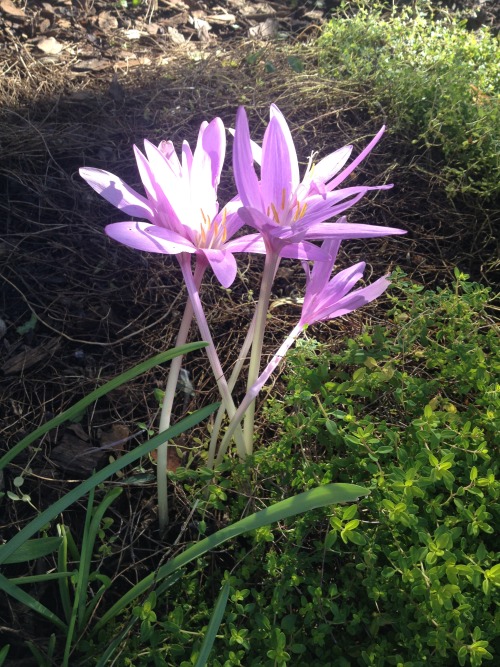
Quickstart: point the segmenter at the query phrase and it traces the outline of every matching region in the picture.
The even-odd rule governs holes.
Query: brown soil
[[[314,52],[306,40],[317,33],[326,10],[304,2],[294,11],[280,2],[246,3],[241,0],[207,3],[159,0],[158,11],[108,9],[111,3],[62,0],[24,3],[0,1],[0,65],[2,72],[0,123],[1,261],[0,330],[0,453],[15,445],[20,438],[123,370],[173,345],[186,297],[176,259],[139,253],[110,241],[102,232],[105,224],[122,218],[81,180],[77,169],[83,165],[107,169],[140,189],[131,144],[167,138],[179,146],[184,138],[194,143],[200,122],[218,115],[231,127],[238,104],[246,104],[255,130],[264,128],[270,102],[276,102],[289,120],[303,164],[313,148],[321,155],[349,142],[362,146],[384,120],[367,117],[361,93],[318,76]],[[415,281],[430,286],[445,283],[456,264],[484,282],[493,281],[494,251],[492,211],[482,210],[478,202],[450,202],[444,194],[433,155],[417,153],[407,139],[389,133],[358,172],[358,182],[395,182],[395,189],[368,197],[349,215],[351,220],[406,228],[408,236],[344,244],[341,267],[366,259],[369,279],[400,265]],[[165,387],[167,368],[158,368],[99,401],[77,424],[59,428],[11,463],[3,479],[4,490],[13,490],[14,477],[24,476],[23,490],[41,510],[108,458],[111,446],[116,456],[143,423],[154,426],[159,412],[152,390]],[[252,311],[248,290],[256,290],[260,259],[242,259],[240,276],[230,291],[223,291],[209,277],[203,293],[216,341],[231,365]],[[155,550],[154,484],[127,488],[127,498],[114,512],[128,529],[119,540],[145,557]],[[315,333],[330,345],[339,345],[370,321],[383,319],[384,303],[342,321],[317,327]],[[212,379],[202,352],[186,360],[197,393],[186,408],[193,409],[215,398]],[[4,499],[0,530],[5,540],[36,514],[28,504]],[[271,353],[298,316],[294,304],[286,304],[272,310],[266,352]],[[273,299],[293,296],[302,286],[302,271],[296,262],[286,261],[278,276]],[[27,637],[40,637],[10,601],[2,624],[10,628],[9,641],[20,646]],[[182,523],[190,508],[180,484],[174,488],[176,518]],[[234,195],[229,175],[220,190],[221,202]],[[181,447],[196,447],[191,439],[178,442]],[[144,529],[131,530],[130,507],[134,508],[133,524]],[[151,474],[155,466],[146,460],[145,467]]]

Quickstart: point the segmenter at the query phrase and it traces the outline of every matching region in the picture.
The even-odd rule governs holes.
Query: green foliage
[[[417,3],[416,8],[408,8],[400,13],[384,11],[379,4],[356,2],[357,14],[347,17],[340,13],[329,22],[319,43],[321,50],[320,62],[323,70],[338,80],[358,81],[372,91],[367,98],[368,104],[373,104],[380,113],[380,104],[389,115],[391,126],[407,132],[416,142],[442,151],[445,163],[442,173],[449,193],[470,192],[492,200],[500,194],[498,175],[500,168],[500,41],[486,29],[475,32],[467,31],[463,23],[446,16],[440,20],[431,20],[427,3]]]
[[[295,665],[322,667],[381,666],[434,667],[478,666],[500,653],[498,636],[500,587],[498,544],[493,532],[500,516],[497,450],[500,425],[500,342],[490,316],[490,292],[457,271],[455,286],[434,292],[410,283],[400,271],[395,275],[386,327],[375,326],[344,345],[338,354],[310,340],[302,343],[287,357],[286,390],[274,393],[266,408],[266,429],[274,435],[246,464],[233,465],[211,485],[226,494],[225,514],[232,521],[249,506],[329,482],[352,482],[371,488],[371,495],[357,505],[339,506],[300,519],[267,527],[237,541],[212,560],[213,579],[206,558],[187,574],[176,597],[172,588],[168,611],[158,616],[154,644],[165,665],[190,665],[189,641],[208,624],[213,589],[223,568],[231,588],[212,667]],[[156,664],[136,637],[129,638],[127,658],[138,667]],[[186,492],[201,495],[194,474],[180,473]],[[210,511],[210,501],[200,499],[200,517]],[[168,629],[171,641],[163,640]]]

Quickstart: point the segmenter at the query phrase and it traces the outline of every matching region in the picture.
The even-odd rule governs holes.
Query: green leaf
[[[213,612],[196,662],[194,667],[204,667],[206,665],[222,620],[227,603],[230,590],[230,583],[226,582],[223,586],[219,595]]]
[[[7,579],[4,575],[0,573],[0,589],[29,608],[33,611],[50,621],[57,627],[65,633],[67,627],[65,623],[56,615],[37,600]]]
[[[67,421],[75,418],[87,407],[99,398],[139,375],[146,372],[155,366],[170,360],[176,357],[207,346],[206,342],[193,342],[161,353],[135,366],[106,383],[89,394],[67,410],[58,415],[34,431],[23,439],[0,459],[0,470],[6,467],[6,465],[28,446],[52,429]]]
[[[0,650],[0,667],[2,667],[4,664],[6,658],[10,649],[10,645],[4,645]]]
[[[5,549],[5,545],[0,546],[0,562],[7,564],[19,563],[37,559],[45,556],[58,549],[62,541],[62,537],[46,537],[43,538],[28,540],[11,555],[4,559],[2,557],[3,550]]]
[[[287,61],[292,70],[298,73],[300,73],[304,71],[304,64],[302,60],[298,57],[296,56],[288,56]]]
[[[16,332],[20,335],[24,335],[34,330],[36,326],[38,319],[35,313],[32,312],[30,319],[24,324],[16,328]]]
[[[302,493],[277,503],[224,528],[188,548],[163,566],[140,581],[116,602],[103,616],[93,629],[93,633],[96,633],[140,595],[144,594],[150,587],[189,563],[225,542],[242,534],[305,512],[317,508],[342,502],[352,502],[369,493],[368,489],[352,484],[336,483],[325,485]]]

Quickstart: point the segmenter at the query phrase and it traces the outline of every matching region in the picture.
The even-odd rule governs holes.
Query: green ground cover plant
[[[339,352],[312,340],[300,342],[287,359],[285,391],[273,392],[267,403],[265,441],[249,462],[228,466],[202,497],[198,472],[178,470],[177,479],[191,495],[200,497],[199,517],[202,528],[215,508],[235,521],[247,507],[330,482],[352,482],[371,489],[371,494],[357,505],[341,506],[274,526],[263,527],[212,559],[213,579],[205,558],[187,574],[184,585],[151,627],[148,650],[139,636],[130,637],[120,665],[191,665],[187,648],[208,622],[215,583],[223,578],[230,586],[227,609],[219,631],[214,667],[296,665],[335,667],[396,665],[401,667],[477,665],[498,655],[500,565],[494,530],[500,514],[497,451],[500,426],[500,346],[492,315],[490,291],[456,270],[456,285],[433,292],[412,283],[400,271],[395,277],[387,323],[368,328],[359,336],[339,344]],[[168,629],[172,642],[162,639]]]
[[[320,40],[320,63],[323,71],[336,80],[355,80],[368,91],[366,103],[380,113],[381,106],[388,117],[391,128],[404,131],[417,144],[434,150],[436,161],[443,165],[435,176],[445,184],[449,194],[468,193],[493,201],[500,193],[498,174],[500,170],[500,41],[485,28],[472,32],[466,29],[464,22],[442,13],[440,19],[432,18],[432,8],[429,2],[418,2],[403,10],[389,10],[380,3],[369,3],[361,1],[343,4],[335,17],[329,21]]]

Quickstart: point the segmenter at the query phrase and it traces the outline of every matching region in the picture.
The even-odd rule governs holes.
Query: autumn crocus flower
[[[242,205],[236,198],[219,211],[217,192],[226,149],[225,128],[220,118],[216,118],[209,123],[205,122],[201,125],[194,154],[185,140],[180,160],[171,141],[164,141],[157,147],[148,141],[144,141],[145,155],[134,145],[135,157],[147,197],[141,195],[116,176],[104,170],[92,168],[81,168],[80,174],[94,190],[127,215],[146,220],[118,222],[109,225],[104,229],[110,237],[130,247],[149,252],[166,254],[195,253],[209,263],[223,287],[230,287],[235,277],[237,269],[233,252],[252,251],[254,243],[259,252],[262,244],[259,235],[255,234],[231,240],[243,223],[236,210]]]
[[[236,198],[220,211],[217,196],[226,147],[225,129],[221,120],[217,118],[208,123],[202,122],[194,154],[187,142],[183,142],[181,160],[176,154],[172,142],[163,140],[158,147],[145,140],[145,155],[134,145],[135,156],[146,196],[141,195],[116,176],[104,170],[88,168],[81,169],[80,174],[100,195],[127,215],[144,220],[119,222],[107,226],[105,231],[112,238],[132,248],[156,253],[177,255],[187,287],[189,298],[176,341],[178,347],[186,341],[193,314],[195,314],[202,337],[208,344],[207,352],[227,413],[232,417],[235,409],[208,327],[199,296],[199,289],[205,268],[209,263],[223,287],[230,287],[238,269],[232,252],[251,251],[254,243],[258,245],[257,251],[261,251],[262,242],[259,233],[231,240],[243,223],[236,213],[242,203]],[[159,446],[157,468],[160,528],[164,529],[167,522],[167,496],[166,479],[167,443]],[[169,427],[174,394],[182,358],[178,355],[172,363],[160,419],[160,433]],[[243,453],[243,436],[235,433],[239,450]],[[194,253],[196,259],[194,276],[191,267],[191,257]]]
[[[353,289],[357,282],[362,279],[366,263],[362,262],[341,271],[330,279],[340,244],[338,240],[327,239],[323,242],[322,247],[329,259],[325,261],[315,261],[312,270],[308,266],[304,266],[306,273],[306,287],[300,320],[263,371],[248,390],[242,402],[238,408],[222,441],[216,461],[220,463],[235,430],[267,381],[295,341],[307,326],[320,321],[329,320],[345,315],[376,299],[386,290],[390,283],[386,277],[382,277],[373,283],[365,287]]]
[[[349,224],[344,217],[332,223],[326,221],[341,214],[357,202],[371,189],[385,189],[393,186],[355,186],[338,189],[340,185],[372,149],[383,134],[384,127],[360,154],[345,168],[352,151],[351,145],[341,148],[314,165],[311,159],[301,180],[297,155],[289,127],[277,106],[273,104],[270,109],[270,121],[265,132],[261,149],[251,140],[246,112],[241,106],[237,113],[234,137],[233,160],[234,177],[243,207],[237,212],[246,223],[261,232],[266,249],[266,260],[256,314],[255,336],[252,346],[247,386],[249,392],[259,374],[262,344],[272,282],[281,257],[291,254],[291,249],[300,246],[302,250],[301,258],[328,260],[310,240],[329,238],[336,240],[373,237],[405,233],[399,229],[369,225]],[[254,403],[248,409],[245,418],[244,433],[247,450],[251,452],[254,427]],[[255,170],[254,162],[260,163],[260,180]]]
[[[329,320],[345,315],[377,298],[386,290],[390,283],[386,277],[382,277],[373,283],[365,287],[353,290],[354,285],[362,279],[366,263],[361,262],[341,271],[330,280],[330,275],[334,265],[340,243],[339,241],[326,240],[322,247],[329,255],[329,260],[322,262],[315,262],[312,271],[308,265],[304,266],[306,273],[306,287],[301,317],[298,326],[303,327],[320,321]]]
[[[239,196],[244,207],[239,213],[246,223],[260,231],[269,249],[279,254],[285,246],[309,239],[335,238],[339,239],[364,238],[405,233],[400,229],[370,225],[348,224],[344,218],[334,224],[324,222],[339,215],[359,201],[369,190],[389,188],[393,185],[367,186],[355,186],[338,189],[340,185],[368,154],[380,139],[385,128],[381,129],[364,150],[345,168],[352,151],[352,146],[345,146],[322,159],[316,165],[310,160],[302,179],[300,179],[297,155],[289,127],[276,105],[271,105],[270,121],[264,135],[262,150],[251,140],[246,112],[242,106],[237,113],[233,154],[234,174]],[[254,167],[254,162],[260,162],[260,181]]]

